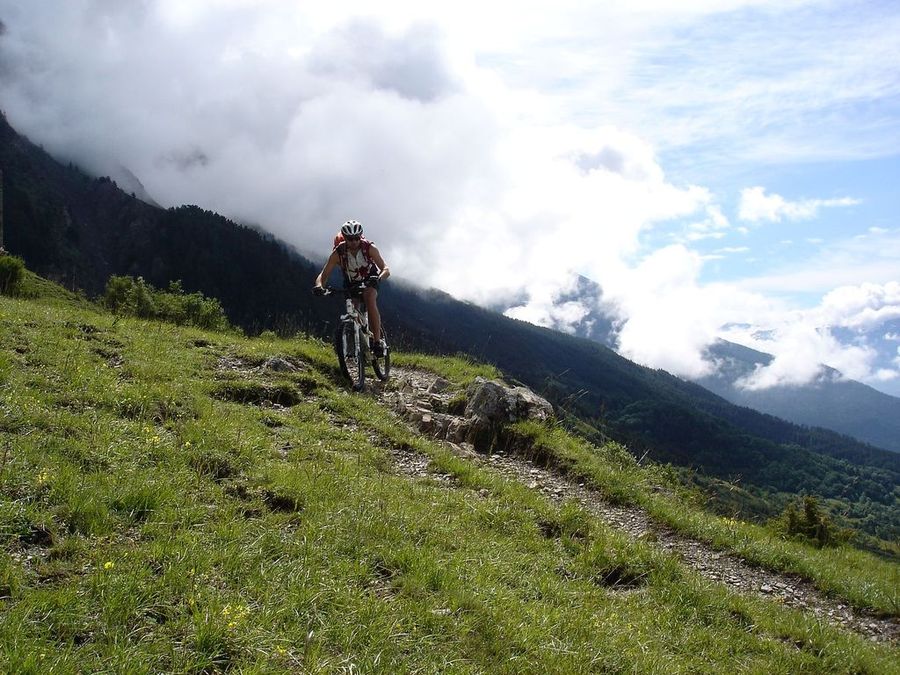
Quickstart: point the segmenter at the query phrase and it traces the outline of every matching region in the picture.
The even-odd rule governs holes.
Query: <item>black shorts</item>
[[[344,289],[352,289],[349,296],[355,299],[361,299],[364,289],[358,287],[357,283],[352,283],[346,276],[344,279]],[[376,280],[374,283],[370,283],[368,287],[373,288],[377,290],[378,286],[378,282]],[[370,271],[370,275],[374,275],[378,274],[377,268]]]

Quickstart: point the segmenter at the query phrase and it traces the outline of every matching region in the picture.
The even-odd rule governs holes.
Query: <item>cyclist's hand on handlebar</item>
[[[313,294],[317,296],[325,296],[329,294],[327,289],[321,286],[314,286],[312,290]]]

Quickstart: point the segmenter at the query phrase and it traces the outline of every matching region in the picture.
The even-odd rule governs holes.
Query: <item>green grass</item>
[[[796,574],[812,581],[821,589],[861,608],[867,608],[890,615],[900,615],[900,565],[846,545],[822,549],[780,537],[762,526],[717,516],[696,507],[689,495],[678,489],[676,480],[661,467],[639,467],[622,447],[612,443],[598,448],[557,428],[526,421],[515,426],[517,441],[533,453],[588,481],[612,501],[641,506],[655,519],[689,536],[709,543],[719,549],[733,552],[751,562],[770,569]]]
[[[316,340],[249,339],[111,316],[76,302],[0,298],[0,671],[5,672],[516,672],[897,672],[897,649],[878,646],[771,602],[738,596],[697,577],[670,556],[609,529],[573,503],[557,506],[519,484],[499,478],[410,432],[371,397],[351,394],[341,385],[329,346]],[[392,473],[389,447],[404,447],[430,456],[433,470],[452,475],[452,482],[405,478]],[[462,361],[436,360],[432,366],[460,384],[484,369]],[[258,366],[276,354],[303,366],[295,373],[271,373]],[[423,366],[422,357],[398,355],[396,362]],[[611,452],[612,472],[625,460]]]
[[[68,290],[33,273],[26,269],[16,292],[17,297],[28,299],[40,299],[43,304],[54,304],[69,307],[87,308],[91,306],[90,302],[82,295]]]
[[[460,387],[466,387],[479,376],[488,379],[502,378],[502,374],[493,366],[477,362],[465,355],[459,355],[451,357],[442,357],[431,355],[398,353],[392,356],[394,365],[408,368],[429,370],[447,379]]]

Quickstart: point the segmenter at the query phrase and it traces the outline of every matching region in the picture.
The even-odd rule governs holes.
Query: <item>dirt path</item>
[[[542,493],[553,501],[575,500],[605,523],[677,555],[689,567],[706,579],[724,584],[735,591],[772,599],[791,607],[810,612],[829,622],[846,628],[874,641],[900,643],[900,619],[893,617],[883,618],[826,595],[807,580],[754,566],[737,556],[715,550],[706,543],[691,539],[654,521],[640,507],[613,505],[603,500],[601,495],[584,484],[572,481],[550,469],[540,467],[519,456],[500,453],[480,455],[468,444],[444,441],[454,452]],[[442,437],[454,423],[453,415],[440,411],[449,399],[438,376],[426,372],[396,369],[392,373],[393,384],[391,390],[377,394],[420,433]],[[428,469],[428,457],[409,451],[393,449],[396,469],[405,475],[442,480]]]

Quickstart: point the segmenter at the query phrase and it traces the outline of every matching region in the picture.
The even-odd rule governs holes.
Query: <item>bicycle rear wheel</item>
[[[372,358],[372,363],[375,373],[379,380],[385,381],[389,378],[390,370],[390,349],[387,345],[387,341],[386,334],[382,326],[382,338],[385,343],[385,348],[382,356],[376,356],[373,351]]]

